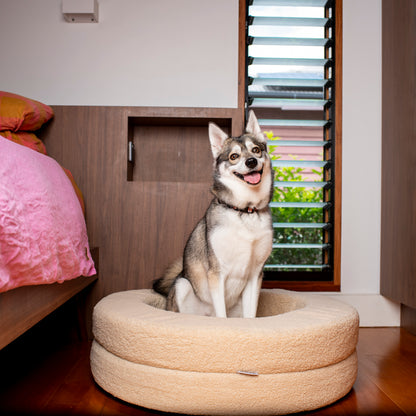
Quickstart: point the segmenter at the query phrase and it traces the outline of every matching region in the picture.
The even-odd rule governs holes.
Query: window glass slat
[[[307,202],[271,202],[270,205],[271,208],[316,208],[325,209],[329,208],[330,204],[331,203],[321,202],[311,202],[313,203]]]
[[[305,127],[323,127],[329,122],[325,120],[299,120],[277,119],[259,119],[259,123],[264,126],[278,126],[282,127],[282,126]],[[279,141],[276,141],[277,146]]]
[[[252,77],[250,81],[251,81],[251,85],[267,85],[274,86],[272,85],[281,86],[295,86],[307,88],[308,87],[324,87],[328,82],[328,80],[321,78],[314,79],[310,78],[306,79],[298,78],[293,77],[287,78],[281,78],[275,77],[277,78],[263,77]]]
[[[302,38],[280,37],[268,37],[256,36],[250,41],[249,41],[251,45],[260,46],[320,46],[324,46],[328,43],[328,39],[324,38]]]
[[[318,161],[298,160],[276,160],[272,161],[272,166],[275,167],[287,167],[291,168],[291,167],[295,168],[302,167],[323,168],[328,165],[329,161]]]
[[[325,146],[330,144],[330,142],[328,141],[324,141],[316,140],[318,141],[306,140],[283,140],[279,139],[281,140],[268,140],[267,142],[268,146],[280,146],[309,147],[325,147]]]
[[[330,183],[331,182],[321,181],[274,181],[274,187],[281,188],[279,187],[286,188],[294,188],[292,187],[301,188],[323,188],[329,185]]]
[[[290,108],[290,107],[294,109],[299,108],[306,108],[313,109],[322,110],[325,105],[328,104],[328,100],[306,99],[278,99],[258,98],[254,98],[251,106],[258,106],[272,108]]]
[[[273,228],[319,228],[323,228],[329,225],[326,223],[288,223],[276,222],[274,223],[273,224]]]
[[[302,7],[324,7],[329,0],[252,0],[251,4],[254,6],[281,6]]]
[[[328,59],[317,59],[307,58],[303,59],[297,58],[278,58],[258,57],[254,57],[251,65],[277,65],[302,66],[300,67],[307,66],[311,66],[322,67],[326,65],[329,61]]]
[[[313,264],[304,264],[306,265],[300,264],[266,264],[264,268],[267,270],[274,269],[324,269],[328,267],[328,265],[322,264],[317,264],[319,265]]]
[[[308,27],[324,27],[327,23],[329,19],[323,18],[308,18],[286,17],[261,17],[257,16],[253,18],[252,26],[276,26],[274,27],[283,26]]]
[[[322,250],[327,249],[331,246],[328,244],[302,244],[278,243],[274,243],[272,248],[291,249],[318,249]]]

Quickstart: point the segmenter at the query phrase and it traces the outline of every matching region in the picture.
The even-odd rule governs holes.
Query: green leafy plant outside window
[[[274,230],[273,244],[283,245],[319,244],[323,244],[323,230],[319,227],[297,227],[293,224],[321,224],[323,220],[323,213],[322,208],[293,208],[285,207],[281,208],[271,207],[273,223],[280,223]],[[310,179],[305,177],[305,169],[298,167],[274,167],[275,175],[274,181],[284,181],[299,182],[299,187],[275,187],[272,202],[285,203],[318,203],[323,202],[323,188],[305,188],[301,182]],[[270,265],[297,265],[301,266],[322,264],[322,248],[274,248],[267,262]],[[276,145],[269,145],[269,150],[272,161],[280,159],[278,151],[280,137],[274,137],[272,132],[265,132],[266,137],[272,141],[276,141]],[[312,170],[315,180],[323,181],[323,168]],[[279,267],[282,271],[296,270],[296,268],[289,268]],[[295,160],[299,160],[294,156],[290,156]]]

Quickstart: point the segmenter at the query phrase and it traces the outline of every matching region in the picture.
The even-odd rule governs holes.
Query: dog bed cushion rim
[[[298,293],[279,289],[262,289],[262,297],[269,301],[276,301],[280,298],[292,304],[295,309],[278,315],[252,319],[234,318],[219,318],[180,314],[159,309],[165,298],[147,289],[114,293],[104,298],[94,307],[93,332],[96,340],[109,352],[125,360],[147,366],[185,371],[216,373],[234,373],[238,371],[254,371],[260,374],[269,374],[304,371],[323,367],[343,361],[353,353],[358,339],[358,314],[353,307],[325,296]]]
[[[159,368],[131,362],[117,356],[103,348],[97,341],[93,341],[91,352],[91,368],[94,379],[105,390],[116,397],[131,403],[148,408],[163,411],[191,414],[279,415],[314,409],[328,405],[346,395],[352,387],[357,375],[357,357],[355,352],[340,362],[321,368],[300,372],[281,373],[256,376],[249,376],[237,374],[211,373],[202,373]]]

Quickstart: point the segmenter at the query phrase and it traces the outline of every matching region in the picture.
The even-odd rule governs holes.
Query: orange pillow
[[[10,130],[15,132],[19,130],[30,131],[34,131],[40,128],[45,123],[53,117],[53,111],[51,107],[40,102],[12,93],[0,91],[0,130]]]
[[[0,135],[16,143],[23,145],[41,153],[46,155],[47,154],[45,146],[41,140],[32,132],[21,131],[17,132],[7,131],[0,131]]]

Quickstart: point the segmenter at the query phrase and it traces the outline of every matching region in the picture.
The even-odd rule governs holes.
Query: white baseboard
[[[357,309],[360,317],[360,327],[396,327],[400,326],[400,304],[394,302],[386,298],[379,294],[347,294],[332,292],[327,293],[323,292],[319,292],[320,295],[326,295],[349,304]]]

